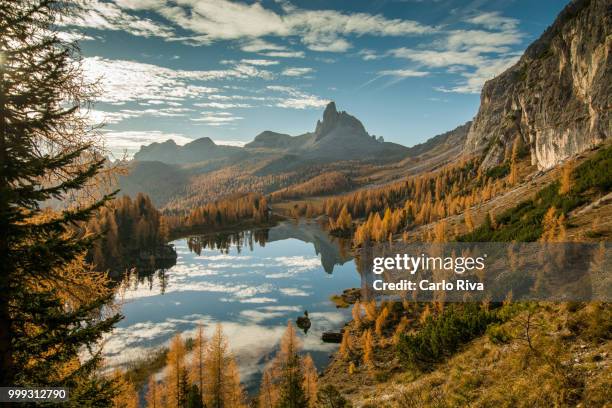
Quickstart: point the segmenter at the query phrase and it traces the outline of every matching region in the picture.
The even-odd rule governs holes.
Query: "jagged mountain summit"
[[[322,120],[317,121],[315,131],[296,136],[266,131],[261,133],[251,142],[244,147],[253,149],[260,148],[274,149],[298,155],[302,158],[313,160],[319,159],[332,160],[374,160],[382,158],[386,159],[403,157],[408,153],[408,149],[400,144],[389,143],[368,134],[363,125],[358,119],[344,111],[338,111],[334,102],[330,102],[325,108]]]
[[[485,156],[482,166],[489,169],[503,161],[516,138],[520,137],[530,149],[532,163],[540,169],[548,169],[569,157],[599,143],[611,135],[612,77],[611,73],[612,23],[610,0],[575,0],[570,3],[538,40],[531,44],[517,63],[497,77],[487,82],[482,90],[480,109],[471,126],[464,149],[466,153],[483,151]]]
[[[402,145],[384,142],[381,138],[369,135],[360,121],[344,111],[338,112],[334,102],[330,102],[325,109],[322,120],[317,121],[315,131],[296,136],[269,131],[262,132],[243,148],[231,146],[217,145],[208,137],[198,139],[183,146],[179,146],[172,140],[141,147],[134,157],[135,161],[158,161],[170,164],[187,164],[207,161],[213,159],[227,159],[231,160],[247,158],[252,153],[276,153],[294,155],[296,159],[311,161],[325,161],[359,160],[368,161],[398,159],[405,157],[409,150]]]

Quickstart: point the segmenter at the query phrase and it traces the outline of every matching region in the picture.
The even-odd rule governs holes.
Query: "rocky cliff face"
[[[501,163],[517,137],[521,137],[530,148],[532,164],[537,165],[539,169],[547,169],[572,155],[582,151],[611,136],[610,111],[612,107],[611,92],[612,6],[610,0],[577,0],[571,2],[537,41],[532,44],[517,63],[499,76],[487,82],[482,90],[480,109],[471,126],[465,145],[465,152],[484,151],[485,156],[482,167],[489,168]]]
[[[336,106],[334,102],[330,102],[327,106],[323,114],[323,121],[317,121],[315,132],[315,139],[319,140],[335,130],[336,128],[341,127],[347,132],[360,136],[364,135],[369,137],[362,123],[358,119],[344,111],[340,112],[337,111]]]

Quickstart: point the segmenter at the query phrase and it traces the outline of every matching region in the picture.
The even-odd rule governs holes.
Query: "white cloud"
[[[519,21],[513,18],[505,17],[500,15],[499,12],[488,12],[477,15],[466,20],[469,23],[476,25],[481,25],[486,28],[492,30],[499,29],[507,31],[515,30],[517,28]]]
[[[367,61],[374,60],[381,58],[382,56],[377,53],[376,51],[368,49],[363,49],[358,52],[358,54],[362,59]]]
[[[412,70],[408,69],[398,69],[394,70],[387,70],[379,71],[379,75],[386,76],[392,76],[397,78],[420,77],[427,76],[428,72]]]
[[[284,316],[286,314],[282,312],[266,312],[255,310],[244,310],[240,312],[240,316],[246,318],[249,322],[260,323],[266,320],[272,319]]]
[[[83,41],[88,41],[95,40],[95,38],[91,36],[85,35],[84,33],[80,33],[77,31],[59,31],[55,34],[57,34],[58,38],[66,42]]]
[[[233,140],[214,140],[215,144],[220,145],[231,146],[242,147],[248,142],[243,141]]]
[[[434,50],[421,50],[405,48],[402,47],[391,51],[392,55],[399,58],[407,59],[428,67],[447,67],[455,65],[461,65],[476,66],[484,62],[484,58],[478,53],[467,50],[469,51],[444,50],[440,51]]]
[[[267,51],[269,52],[264,52],[260,54],[268,57],[289,58],[304,58],[306,54],[302,51]]]
[[[295,88],[286,86],[272,85],[265,87],[269,90],[283,93],[287,95],[276,102],[273,106],[284,108],[298,109],[319,108],[325,106],[329,103],[329,100],[321,98],[317,96],[308,94]]]
[[[279,61],[272,60],[258,59],[242,59],[241,62],[247,64],[259,66],[266,66],[275,65],[279,64]]]
[[[235,116],[228,112],[202,112],[201,116],[194,118],[189,119],[194,122],[199,122],[204,123],[210,126],[223,126],[234,122],[243,119],[243,117]]]
[[[247,41],[246,41],[241,45],[241,49],[246,52],[252,52],[273,51],[285,51],[286,47],[263,40],[259,39],[252,39]]]
[[[350,48],[351,44],[345,37],[352,35],[397,36],[418,35],[436,31],[431,27],[410,20],[388,19],[383,16],[364,13],[344,13],[333,10],[307,10],[292,6],[284,5],[282,14],[264,7],[259,2],[249,3],[226,0],[179,0],[175,3],[169,3],[157,0],[117,0],[113,3],[91,0],[81,17],[66,22],[71,25],[111,30],[123,30],[135,35],[146,36],[157,36],[173,41],[182,41],[189,44],[207,44],[219,40],[243,40],[243,50],[252,52],[269,51],[287,51],[282,47],[266,41],[262,37],[298,37],[307,48],[317,51],[327,51],[342,52]],[[187,36],[178,36],[173,28],[136,15],[133,10],[154,12],[166,19],[171,25],[192,32]]]
[[[447,88],[441,87],[436,89],[443,92],[468,93],[479,93],[484,83],[509,68],[517,62],[520,56],[509,56],[511,57],[491,60],[487,60],[486,63],[479,67],[473,72],[467,72],[460,74],[466,79],[461,84],[454,87]]]
[[[92,28],[102,30],[124,31],[136,36],[149,37],[159,37],[169,39],[174,35],[174,31],[170,28],[146,18],[138,17],[128,13],[117,4],[110,2],[95,0],[88,0],[81,9],[82,10],[77,16],[64,17],[61,23],[62,25]]]
[[[132,113],[119,111],[117,112],[109,112],[93,109],[84,112],[84,115],[88,117],[89,121],[94,125],[103,124],[113,124],[121,122],[122,120],[138,116],[140,116]]]
[[[179,134],[173,133],[166,133],[159,131],[108,131],[103,133],[108,149],[118,157],[125,151],[129,156],[138,151],[141,145],[146,145],[155,142],[161,142],[170,139],[172,139],[179,144],[183,144],[193,141],[191,139]]]
[[[223,109],[242,108],[248,108],[252,107],[252,105],[243,103],[235,103],[213,102],[204,102],[202,103],[198,103],[194,104],[195,106],[209,108]]]
[[[287,296],[298,297],[305,297],[310,296],[310,293],[298,288],[280,288],[279,291],[283,294]]]
[[[176,70],[156,65],[124,60],[114,60],[97,57],[88,57],[83,60],[83,67],[86,78],[90,81],[100,80],[102,92],[98,100],[102,102],[120,104],[131,101],[151,100],[160,101],[179,101],[190,98],[198,98],[219,91],[218,88],[210,87],[197,84],[199,82],[231,78],[243,79],[254,78],[271,79],[274,75],[268,71],[259,69],[252,65],[241,63],[224,70]]]
[[[411,48],[401,47],[389,51],[389,55],[399,58],[410,60],[419,66],[444,69],[450,74],[457,74],[461,77],[455,86],[436,88],[444,92],[479,93],[485,81],[499,74],[512,65],[519,57],[511,50],[511,46],[520,44],[524,36],[518,29],[518,20],[501,16],[499,13],[483,13],[464,20],[469,24],[482,27],[486,29],[474,29],[452,30],[439,33],[444,36],[431,44],[429,48]]]
[[[278,300],[274,298],[264,297],[254,297],[252,298],[240,299],[240,303],[250,303],[255,304],[272,303],[276,303]]]
[[[303,76],[313,72],[314,71],[312,68],[308,67],[294,67],[290,68],[287,68],[283,70],[281,74],[285,76],[289,76],[294,77]]]

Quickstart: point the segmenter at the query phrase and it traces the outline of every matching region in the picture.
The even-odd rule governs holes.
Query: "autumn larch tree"
[[[166,395],[166,401],[168,407],[182,408],[185,404],[187,395],[187,388],[185,379],[187,372],[185,359],[186,353],[185,344],[180,334],[176,334],[171,340],[167,357],[167,373],[165,381]]]
[[[303,374],[304,378],[303,383],[303,387],[306,395],[308,399],[308,404],[309,408],[314,408],[316,405],[316,400],[318,389],[318,373],[316,367],[312,358],[308,353],[303,359]]]
[[[206,383],[204,388],[204,392],[206,403],[206,407],[215,408],[238,408],[244,406],[244,393],[241,386],[238,371],[235,361],[229,350],[227,340],[224,335],[220,324],[217,324],[214,332],[208,343],[205,362],[205,371]]]
[[[276,356],[275,361],[276,371],[279,377],[278,381],[280,389],[280,394],[277,408],[308,408],[308,397],[303,389],[304,373],[301,359],[299,355],[300,343],[293,325],[290,321],[284,334],[281,340],[280,349]]]
[[[204,400],[203,394],[205,379],[205,370],[206,348],[206,338],[205,338],[203,325],[199,324],[197,329],[192,351],[192,355],[189,370],[189,382],[197,386],[200,400],[203,404]]]
[[[270,368],[266,368],[263,373],[260,388],[258,399],[258,404],[259,408],[275,408],[277,404],[278,400],[278,390],[276,386],[273,382],[273,378]]]
[[[56,28],[59,17],[68,14],[73,3],[60,0],[0,0],[0,260],[0,385],[15,386],[67,387],[71,389],[71,404],[77,406],[110,404],[114,391],[111,382],[95,376],[100,360],[98,343],[104,333],[109,332],[119,319],[119,315],[105,315],[99,311],[112,300],[112,292],[104,289],[103,276],[94,274],[83,262],[83,258],[96,236],[78,237],[72,232],[74,225],[87,221],[111,196],[83,201],[80,191],[91,185],[104,165],[101,152],[96,149],[91,126],[82,112],[96,91],[84,81],[77,47],[60,40]],[[69,196],[76,203],[59,212],[41,208],[43,204],[52,198],[60,202]],[[81,353],[85,348],[95,352],[89,356]],[[81,293],[78,298],[70,293]]]

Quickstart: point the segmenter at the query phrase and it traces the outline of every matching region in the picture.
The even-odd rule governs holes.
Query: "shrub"
[[[421,330],[415,334],[401,335],[397,347],[397,351],[402,362],[409,367],[424,370],[430,369],[432,364],[436,363],[456,352],[461,345],[484,333],[489,324],[497,321],[496,315],[492,312],[485,310],[477,304],[472,303],[461,305],[452,305],[445,309],[443,313],[436,317],[431,316],[427,318]]]
[[[488,327],[486,332],[487,332],[490,341],[495,344],[505,344],[509,343],[512,338],[506,329],[500,325],[496,324]]]

